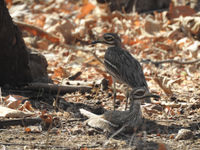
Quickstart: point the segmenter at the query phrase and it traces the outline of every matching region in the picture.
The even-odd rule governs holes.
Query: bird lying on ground
[[[81,114],[82,114],[88,117],[89,119],[85,122],[92,127],[97,128],[101,128],[99,129],[105,130],[112,133],[114,132],[113,136],[114,136],[123,130],[124,130],[127,132],[133,131],[133,129],[136,129],[142,125],[143,121],[143,119],[140,104],[141,106],[141,101],[145,98],[151,98],[149,97],[159,98],[159,96],[158,95],[154,95],[150,93],[144,88],[135,88],[137,89],[133,89],[130,93],[130,102],[131,106],[130,106],[129,110],[125,111],[106,111],[105,113],[101,115],[97,115],[88,111],[84,109],[80,109]]]

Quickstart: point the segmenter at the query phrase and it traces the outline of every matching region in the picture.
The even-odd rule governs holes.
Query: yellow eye
[[[113,38],[114,37],[109,36],[105,37],[105,40],[110,41],[114,40],[113,39]]]

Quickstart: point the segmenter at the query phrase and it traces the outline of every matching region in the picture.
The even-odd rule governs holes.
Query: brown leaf
[[[78,19],[82,19],[83,18],[91,12],[95,7],[94,5],[88,2],[87,4],[83,5],[81,9],[79,14],[77,16]]]
[[[158,146],[158,150],[167,150],[166,145],[162,143],[159,143]]]
[[[66,69],[62,67],[59,67],[54,70],[54,74],[52,75],[52,79],[59,78],[68,77],[69,75],[66,71]]]
[[[0,106],[0,115],[1,117],[14,118],[21,118],[31,116],[35,114],[28,112],[24,112],[17,110],[11,109],[6,107]]]
[[[111,86],[113,82],[112,79],[112,77],[107,75],[105,72],[97,68],[95,68],[95,70],[103,75],[103,77],[109,81],[109,86]]]
[[[73,35],[72,34],[73,28],[74,30],[74,25],[68,20],[66,20],[62,22],[62,24],[55,25],[57,26],[55,31],[53,32],[55,33],[59,32],[62,36],[64,39],[65,43],[71,44],[75,41],[76,37]]]
[[[195,13],[194,9],[193,9],[188,6],[174,6],[174,4],[175,3],[171,2],[169,7],[169,11],[167,15],[169,19],[173,19],[178,17],[181,16],[185,17],[186,16],[192,16],[194,13],[195,15]]]
[[[145,113],[149,115],[150,116],[152,116],[154,114],[162,114],[162,112],[157,111],[157,110],[145,107],[142,107],[145,109],[143,109]]]
[[[21,103],[22,101],[22,100],[26,99],[22,96],[14,95],[10,95],[5,98],[5,102],[8,108],[17,109]]]
[[[44,50],[48,49],[48,45],[49,45],[48,41],[44,39],[36,41],[37,47],[38,48]]]
[[[161,23],[152,19],[153,18],[147,18],[147,19],[144,25],[146,33],[147,31],[148,33],[153,35],[157,33],[158,31],[159,33],[162,27]]]
[[[25,131],[26,133],[30,133],[31,132],[31,128],[27,127],[26,126]]]
[[[125,35],[121,38],[123,39],[123,44],[126,45],[133,45],[137,43],[139,41],[136,41],[132,39],[130,39],[130,37]]]
[[[48,126],[53,123],[53,117],[51,115],[47,114],[44,112],[42,112],[42,115],[40,117],[47,126]]]
[[[8,9],[11,8],[13,2],[11,1],[13,0],[6,0],[7,7]]]
[[[44,15],[41,15],[37,16],[35,23],[36,26],[43,27],[45,24],[46,17]]]
[[[34,111],[34,110],[30,102],[31,101],[25,101],[23,105],[18,109],[22,111],[25,110]]]
[[[118,99],[122,101],[126,98],[124,95],[119,95],[119,93],[116,97],[116,99]]]
[[[162,81],[164,81],[164,77],[157,77],[159,76],[153,78],[154,80],[160,87],[165,93],[167,95],[171,95],[174,93],[171,91],[171,87],[169,85],[167,88],[167,84],[164,82]]]

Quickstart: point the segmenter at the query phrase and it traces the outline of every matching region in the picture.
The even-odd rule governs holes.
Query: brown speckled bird
[[[104,64],[107,72],[111,75],[113,79],[114,89],[114,101],[113,99],[114,111],[115,109],[116,93],[116,89],[115,82],[117,81],[121,83],[125,84],[132,88],[136,88],[140,87],[145,88],[148,92],[148,87],[143,71],[142,67],[138,61],[138,60],[133,57],[128,51],[122,48],[122,45],[120,37],[117,34],[113,33],[105,33],[104,35],[95,41],[91,43],[94,44],[100,43],[109,45],[108,49],[106,51],[104,58]],[[128,98],[128,94],[126,94],[127,98],[126,106],[127,108]]]

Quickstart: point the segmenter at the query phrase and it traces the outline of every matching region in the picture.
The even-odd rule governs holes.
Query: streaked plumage
[[[112,76],[118,81],[124,83],[128,85],[132,88],[139,87],[148,87],[143,72],[142,68],[139,62],[127,51],[121,48],[115,47],[109,47],[106,52],[104,58],[104,64],[106,69],[108,73]]]
[[[117,34],[111,33],[106,33],[100,38],[96,41],[93,42],[93,44],[99,43],[108,44],[109,46],[107,50],[106,51],[104,58],[104,64],[107,71],[114,79],[118,81],[127,85],[132,88],[137,88],[139,87],[146,88],[147,92],[148,91],[148,87],[143,71],[142,67],[138,61],[126,50],[122,48],[121,40]],[[115,87],[115,81],[114,81],[114,105],[115,103],[116,94]]]

